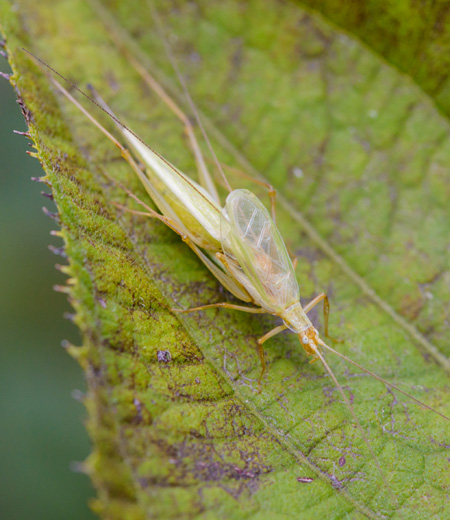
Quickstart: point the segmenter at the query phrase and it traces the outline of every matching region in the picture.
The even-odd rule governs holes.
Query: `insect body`
[[[173,309],[177,312],[187,312],[220,306],[252,313],[268,313],[281,317],[285,324],[274,329],[258,341],[259,352],[262,368],[259,380],[259,388],[265,371],[265,363],[262,345],[269,338],[287,328],[300,335],[302,345],[308,354],[317,358],[318,334],[301,305],[299,289],[292,262],[280,233],[268,211],[256,195],[245,189],[238,189],[230,191],[223,210],[207,190],[189,178],[146,146],[128,129],[117,123],[120,131],[147,167],[145,174],[135,165],[131,164],[150,195],[164,216],[170,220],[171,226],[183,238],[210,270],[229,291],[242,301],[252,303],[255,307],[247,307],[226,303],[208,305],[187,310]],[[326,335],[328,331],[328,298],[322,293],[308,306],[308,310],[323,299],[324,303]],[[97,95],[97,100],[106,111],[112,112]]]
[[[300,303],[300,293],[292,263],[281,235],[270,214],[258,198],[248,190],[238,189],[230,191],[223,210],[207,190],[193,181],[142,143],[131,131],[117,123],[120,130],[130,145],[146,164],[146,175],[133,164],[134,169],[163,215],[171,220],[173,229],[180,234],[210,270],[229,291],[242,301],[254,304],[254,308],[225,303],[209,305],[185,311],[173,309],[177,312],[189,312],[209,307],[220,306],[253,313],[265,312],[281,317],[285,324],[276,328],[261,338],[258,343],[262,367],[259,384],[265,372],[264,354],[261,347],[267,339],[287,328],[301,335],[301,342],[307,353],[316,357],[316,350],[319,340],[317,331],[312,325]],[[327,334],[328,300],[324,293],[314,300],[312,306],[324,299]],[[97,96],[97,101],[110,113],[109,109]]]
[[[321,361],[333,380],[351,411],[352,407],[320,351],[320,347],[327,349],[382,382],[407,396],[422,406],[449,420],[446,416],[426,405],[409,394],[343,355],[323,342],[306,314],[322,300],[324,307],[324,333],[328,336],[329,303],[326,293],[321,293],[303,308],[300,302],[300,293],[292,263],[281,235],[274,221],[274,207],[271,215],[256,195],[245,189],[230,190],[224,209],[219,205],[217,193],[210,188],[213,182],[203,164],[201,180],[203,185],[196,183],[154,150],[119,120],[101,98],[95,94],[93,99],[42,60],[25,50],[30,55],[65,81],[105,112],[116,124],[123,137],[145,165],[145,172],[141,169],[128,150],[82,107],[60,83],[51,78],[55,87],[75,105],[120,149],[123,156],[133,169],[161,212],[156,212],[137,199],[147,210],[150,217],[157,218],[179,234],[220,282],[237,298],[247,303],[252,303],[254,307],[224,303],[210,304],[185,310],[172,309],[176,312],[190,312],[215,307],[222,307],[252,313],[268,313],[281,317],[284,323],[257,340],[262,367],[259,384],[265,372],[265,364],[262,344],[270,338],[288,328],[297,334],[306,353]],[[185,123],[188,119],[167,95],[159,84],[140,66],[138,70],[146,82]],[[193,143],[194,152],[200,153],[194,136]],[[137,198],[124,188],[132,197]]]
[[[288,328],[298,334],[302,345],[306,352],[325,363],[318,349],[318,345],[329,348],[319,337],[318,333],[307,316],[307,312],[319,302],[324,300],[325,334],[328,335],[328,323],[329,305],[327,296],[323,293],[314,298],[304,309],[301,305],[299,289],[292,263],[281,235],[268,211],[257,197],[251,191],[240,189],[230,191],[223,209],[219,206],[214,194],[188,177],[150,147],[118,119],[98,95],[93,99],[40,59],[29,53],[36,59],[66,81],[110,116],[130,146],[146,166],[145,173],[127,150],[55,80],[51,79],[57,89],[73,103],[120,149],[123,156],[133,169],[160,210],[162,215],[147,207],[148,215],[162,221],[179,234],[220,282],[235,296],[241,300],[256,305],[251,307],[225,303],[211,304],[186,310],[172,309],[176,312],[190,312],[213,307],[223,307],[251,313],[268,313],[281,317],[284,323],[257,340],[262,368],[259,380],[259,389],[266,369],[262,344],[278,333]],[[155,89],[155,80],[151,78],[150,86]],[[205,185],[212,183],[212,179],[206,179]],[[342,388],[338,384],[339,389],[346,400]],[[147,72],[143,79],[148,79]]]
[[[123,156],[134,170],[161,213],[146,207],[148,215],[161,221],[179,234],[222,285],[241,301],[254,306],[225,303],[211,304],[185,310],[173,309],[177,312],[188,312],[215,307],[221,307],[253,313],[268,313],[282,318],[283,324],[276,327],[260,338],[257,343],[262,368],[259,379],[259,390],[266,368],[262,345],[269,339],[285,329],[289,329],[298,335],[301,344],[306,353],[321,362],[333,381],[347,406],[369,450],[387,489],[390,489],[386,479],[351,403],[322,354],[321,349],[327,349],[374,377],[448,420],[445,416],[429,407],[372,372],[360,366],[326,344],[320,337],[307,315],[314,306],[323,301],[325,322],[325,335],[328,336],[328,321],[329,307],[327,295],[321,293],[303,308],[300,302],[300,294],[291,259],[273,218],[258,198],[248,190],[239,189],[230,191],[223,209],[210,187],[211,181],[207,174],[201,185],[190,179],[151,148],[119,121],[101,99],[94,100],[83,93],[87,97],[105,111],[115,122],[123,137],[145,165],[144,171],[133,158],[127,148],[123,146],[82,107],[59,83],[53,80],[56,87],[77,106],[120,149]],[[153,84],[147,83],[156,91]]]

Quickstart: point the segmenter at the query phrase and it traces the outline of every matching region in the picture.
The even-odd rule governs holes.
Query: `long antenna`
[[[316,347],[315,353],[319,358],[328,373],[332,379],[336,387],[343,398],[359,430],[375,464],[382,479],[396,508],[399,504],[392,490],[380,465],[377,457],[368,439],[366,432],[358,419],[353,407],[340,384],[331,369],[326,362],[325,359]]]
[[[332,352],[346,361],[352,364],[364,372],[370,375],[379,381],[387,385],[411,399],[421,406],[435,413],[443,418],[448,421],[450,421],[450,418],[422,402],[406,392],[402,390],[395,385],[379,376],[373,372],[366,368],[360,365],[346,356],[330,347],[326,344],[319,338],[319,342],[321,346]]]
[[[149,0],[148,2],[148,6],[155,20],[157,28],[165,49],[166,54],[177,76],[178,80],[182,87],[186,99],[204,138],[209,150],[220,173],[223,181],[227,189],[231,192],[232,189],[220,163],[215,153],[214,149],[202,124],[198,110],[190,95],[185,79],[180,70],[176,59],[165,35],[162,22],[157,11],[153,6]]]

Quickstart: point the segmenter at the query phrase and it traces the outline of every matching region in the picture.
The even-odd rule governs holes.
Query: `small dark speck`
[[[340,457],[339,462],[339,466],[342,467],[346,464],[346,460],[345,456],[341,456],[343,457]]]
[[[158,350],[157,355],[158,362],[163,363],[168,363],[170,362],[172,358],[170,352],[168,351],[159,351]]]
[[[309,477],[297,477],[297,479],[296,480],[301,483],[310,483],[314,481],[314,479]]]

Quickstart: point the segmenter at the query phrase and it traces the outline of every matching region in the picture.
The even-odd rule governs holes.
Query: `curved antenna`
[[[185,79],[180,70],[176,59],[165,35],[162,22],[157,11],[148,0],[148,6],[156,23],[157,28],[165,49],[166,54],[177,76],[178,80],[182,87],[186,99],[204,138],[213,159],[219,171],[225,185],[229,192],[233,191],[218,159],[202,123],[200,117],[198,110],[190,95]]]
[[[43,60],[35,55],[23,47],[22,50],[31,56],[37,61],[63,80],[106,114],[118,125],[127,131],[153,153],[173,171],[180,176],[180,172],[167,160],[150,146],[141,138],[136,133],[131,130],[113,114],[107,110],[99,103],[80,88],[74,83],[57,71]],[[52,81],[59,90],[81,111],[112,141],[123,151],[123,146],[97,121],[56,81],[52,77]],[[185,177],[182,177],[198,194],[216,210],[218,209]]]
[[[360,365],[346,356],[330,347],[326,344],[319,338],[318,340],[320,345],[332,352],[346,361],[352,364],[364,372],[370,375],[379,381],[389,386],[400,393],[408,397],[414,401],[419,405],[435,413],[440,416],[445,420],[450,421],[450,418],[422,402],[406,392],[402,390],[395,385],[384,379],[380,376],[374,373],[368,369]]]
[[[386,478],[385,474],[380,465],[377,457],[368,439],[366,432],[359,421],[352,405],[346,395],[343,389],[331,369],[326,362],[325,359],[316,346],[315,350],[315,355],[317,355],[328,373],[332,379],[335,385],[345,402],[355,422],[368,449],[380,475],[388,491],[394,506],[397,508],[399,504]],[[299,338],[301,342],[300,335]]]

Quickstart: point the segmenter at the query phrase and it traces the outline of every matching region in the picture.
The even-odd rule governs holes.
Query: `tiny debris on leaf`
[[[314,479],[310,477],[297,477],[297,479],[296,480],[301,483],[310,483],[314,481]]]
[[[168,363],[171,361],[172,357],[169,351],[162,350],[157,352],[157,358],[160,363]]]

